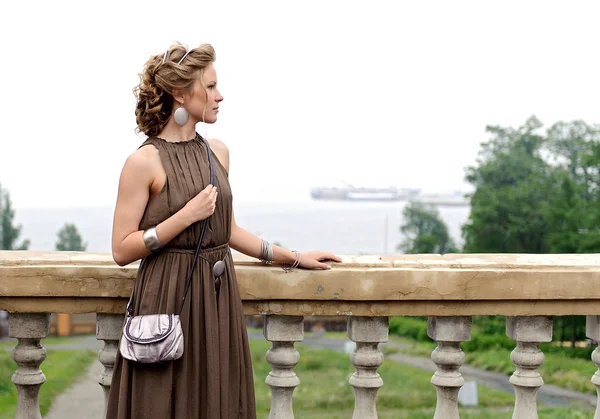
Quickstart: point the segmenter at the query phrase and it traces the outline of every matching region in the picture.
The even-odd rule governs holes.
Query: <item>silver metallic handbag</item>
[[[134,294],[133,290],[127,306],[127,315],[119,345],[119,349],[122,357],[131,361],[142,363],[157,363],[170,361],[178,359],[184,354],[184,338],[180,320],[180,317],[191,282],[192,277],[208,222],[211,217],[207,217],[203,222],[199,239],[192,266],[189,273],[180,309],[178,314],[154,314],[133,316],[133,308]],[[207,148],[210,168],[210,179],[212,186],[216,183],[211,150],[207,141],[203,140]],[[145,257],[140,264],[140,270],[145,260]]]
[[[126,321],[120,343],[120,351],[122,356],[128,360],[143,363],[153,363],[164,362],[178,359],[183,355],[184,343],[183,334],[179,315],[171,314],[157,314],[153,315],[148,315],[132,316],[128,315]]]

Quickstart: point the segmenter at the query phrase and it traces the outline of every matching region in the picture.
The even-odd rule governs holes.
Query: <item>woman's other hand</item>
[[[310,269],[325,269],[323,270],[331,269],[331,265],[322,262],[327,261],[342,262],[341,258],[333,254],[328,252],[314,251],[307,252],[301,253],[300,263],[299,266],[303,268]]]
[[[184,206],[184,210],[191,224],[206,219],[214,213],[216,206],[216,202],[218,194],[217,187],[210,184],[200,192]]]

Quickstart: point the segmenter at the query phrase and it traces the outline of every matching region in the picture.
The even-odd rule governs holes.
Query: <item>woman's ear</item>
[[[175,101],[181,105],[183,105],[184,101],[184,95],[182,91],[177,89],[175,90],[173,90],[172,95]]]

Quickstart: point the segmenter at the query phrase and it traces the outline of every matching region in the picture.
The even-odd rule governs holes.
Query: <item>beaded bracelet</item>
[[[297,251],[293,250],[293,251],[295,254],[295,259],[294,263],[290,266],[282,265],[282,268],[286,273],[291,271],[298,267],[300,265],[301,257],[301,253]]]

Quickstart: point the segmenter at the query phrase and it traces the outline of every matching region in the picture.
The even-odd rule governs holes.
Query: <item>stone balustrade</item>
[[[596,341],[600,339],[600,256],[591,255],[407,255],[391,257],[364,256],[344,258],[344,262],[330,271],[297,270],[289,274],[275,267],[267,267],[241,255],[235,255],[237,275],[245,313],[265,315],[264,337],[273,344],[265,356],[273,369],[265,378],[272,391],[271,418],[293,418],[293,391],[301,383],[293,368],[303,359],[293,345],[304,338],[303,320],[305,316],[348,316],[347,335],[357,346],[349,358],[356,370],[348,382],[355,392],[354,418],[377,418],[376,396],[385,379],[377,372],[384,359],[378,345],[388,340],[388,317],[393,316],[429,316],[428,334],[438,345],[431,355],[437,369],[431,380],[438,394],[434,419],[459,418],[458,391],[465,382],[459,371],[465,357],[458,344],[470,340],[472,315],[507,315],[506,333],[516,344],[510,358],[516,368],[510,379],[516,394],[513,418],[537,418],[536,393],[544,383],[538,371],[545,357],[537,345],[552,340],[552,316],[587,315],[587,336]],[[18,391],[17,418],[40,418],[38,399],[39,389],[46,379],[41,369],[45,356],[43,340],[49,333],[50,313],[97,313],[97,338],[105,342],[98,358],[105,368],[98,381],[108,394],[126,302],[130,294],[137,266],[118,267],[108,254],[61,252],[0,251],[0,309],[9,311],[9,334],[18,340],[12,356],[18,367],[12,379]],[[591,379],[600,396],[600,352],[596,348],[590,362],[597,363],[599,370]]]

